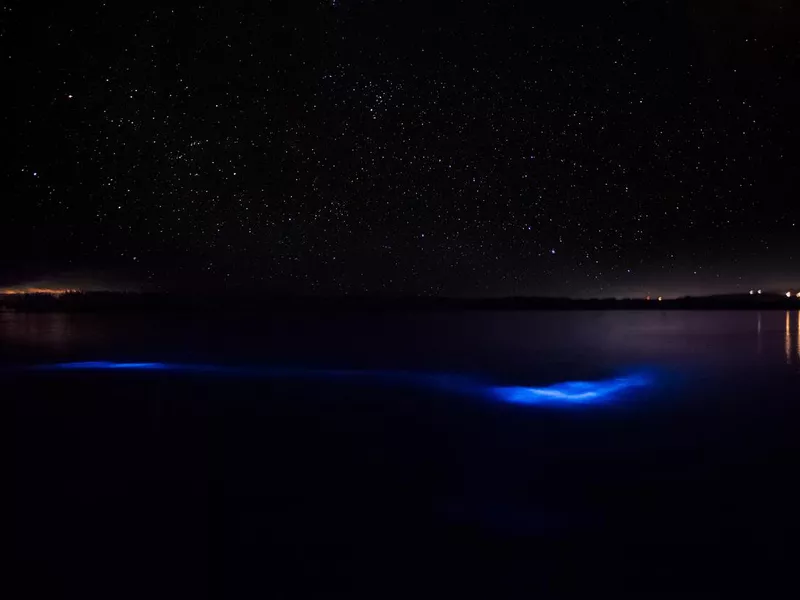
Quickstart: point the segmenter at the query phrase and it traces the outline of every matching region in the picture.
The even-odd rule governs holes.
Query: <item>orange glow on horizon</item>
[[[81,290],[71,289],[62,289],[40,288],[26,288],[22,289],[5,289],[0,292],[4,295],[14,295],[37,294],[43,294],[57,296],[70,293],[77,293]]]

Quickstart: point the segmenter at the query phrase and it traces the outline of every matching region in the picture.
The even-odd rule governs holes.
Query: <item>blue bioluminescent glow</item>
[[[346,379],[390,385],[409,386],[420,389],[433,389],[465,395],[486,397],[516,404],[533,405],[581,405],[606,403],[612,401],[624,392],[651,385],[652,376],[639,374],[599,381],[567,381],[539,387],[513,386],[498,386],[460,375],[402,371],[364,370],[237,366],[140,362],[87,361],[43,365],[35,368],[39,370],[65,370],[88,371],[102,370],[163,371],[198,374],[211,374],[244,377],[313,379]]]
[[[541,405],[552,404],[593,404],[609,402],[622,393],[629,390],[649,386],[652,378],[641,374],[591,382],[587,381],[578,381],[564,382],[542,387],[495,387],[494,392],[501,400],[512,403]]]
[[[127,369],[134,370],[163,370],[171,367],[165,363],[153,362],[121,362],[99,361],[88,361],[86,362],[80,362],[62,363],[54,365],[50,365],[44,368],[75,370],[102,370],[106,369],[117,370],[123,370]]]

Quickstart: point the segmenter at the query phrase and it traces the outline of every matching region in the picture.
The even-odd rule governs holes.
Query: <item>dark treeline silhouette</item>
[[[468,299],[437,297],[342,296],[332,297],[238,295],[207,295],[99,292],[72,292],[59,295],[43,294],[26,294],[0,295],[0,309],[30,312],[194,312],[287,310],[298,311],[386,311],[443,310],[682,310],[690,309],[705,310],[777,309],[781,310],[800,309],[800,299],[777,294],[749,295],[722,295],[699,297],[685,297],[667,300],[623,299],[581,299],[534,297],[519,297]]]

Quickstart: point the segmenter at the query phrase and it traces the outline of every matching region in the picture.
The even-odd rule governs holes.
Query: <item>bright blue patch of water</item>
[[[652,382],[651,377],[643,374],[637,374],[629,376],[597,381],[569,381],[541,387],[497,387],[493,388],[496,397],[506,402],[521,404],[540,405],[569,404],[599,404],[611,402],[630,390],[649,386]]]

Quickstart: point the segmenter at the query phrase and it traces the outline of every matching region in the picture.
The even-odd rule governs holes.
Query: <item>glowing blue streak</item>
[[[353,379],[412,386],[424,389],[434,389],[468,395],[476,395],[515,404],[532,405],[581,405],[606,403],[635,388],[642,388],[651,385],[652,377],[642,374],[597,381],[569,381],[541,387],[493,386],[462,376],[442,374],[429,374],[399,371],[381,371],[334,369],[283,368],[265,367],[239,367],[216,365],[180,364],[156,362],[126,362],[92,361],[63,363],[33,367],[39,370],[69,370],[82,371],[113,370],[164,371],[213,374],[244,377],[291,378],[318,378]]]
[[[581,381],[565,382],[543,387],[498,387],[494,388],[495,395],[505,402],[535,405],[558,404],[589,404],[609,402],[626,391],[636,388],[647,387],[651,382],[650,378],[644,375],[633,375],[631,376],[592,382]]]
[[[441,374],[429,374],[404,371],[335,369],[296,368],[286,367],[260,367],[144,362],[84,361],[35,366],[35,370],[99,371],[104,370],[118,371],[122,370],[165,371],[181,373],[197,373],[227,376],[265,378],[350,379],[398,384],[409,384],[422,388],[435,388],[466,393],[475,393],[476,387],[482,390],[486,387],[464,376]]]
[[[98,361],[92,361],[88,362],[82,362],[64,363],[43,367],[47,369],[72,370],[102,370],[106,369],[121,370],[159,370],[171,368],[168,364],[152,362],[122,363],[118,362]]]

